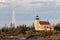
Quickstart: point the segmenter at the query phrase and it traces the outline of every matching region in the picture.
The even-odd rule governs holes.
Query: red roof
[[[40,21],[40,23],[39,21],[40,25],[50,25],[50,23],[46,21]]]

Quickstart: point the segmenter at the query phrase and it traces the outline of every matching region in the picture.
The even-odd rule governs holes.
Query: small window
[[[43,27],[46,28],[46,26]]]
[[[49,28],[49,26],[44,26],[44,28]]]
[[[46,27],[49,28],[49,26]]]

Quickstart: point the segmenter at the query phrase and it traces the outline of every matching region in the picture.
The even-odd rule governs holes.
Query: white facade
[[[47,21],[44,21],[45,22],[47,23],[42,23],[41,25],[39,18],[37,16],[34,23],[35,27],[35,30],[52,30],[50,29],[55,30],[49,25],[51,24]],[[43,22],[43,21],[42,21],[42,22]]]

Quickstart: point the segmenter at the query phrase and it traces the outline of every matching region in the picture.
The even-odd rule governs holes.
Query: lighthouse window
[[[46,28],[46,26],[43,27]]]
[[[44,28],[49,28],[49,26],[44,26]]]
[[[49,28],[48,25],[47,28]]]

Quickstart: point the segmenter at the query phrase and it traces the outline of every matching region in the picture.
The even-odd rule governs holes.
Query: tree
[[[7,28],[6,23],[2,29],[1,28],[2,32],[7,32],[8,30],[8,26]]]
[[[56,30],[60,31],[60,24],[58,24],[53,28]]]
[[[34,22],[29,28],[31,29],[29,30],[34,30],[35,29],[34,24]]]

